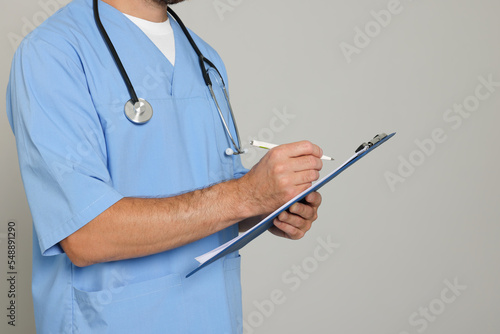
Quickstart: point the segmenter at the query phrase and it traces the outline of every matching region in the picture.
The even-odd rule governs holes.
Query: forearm
[[[286,144],[271,150],[245,175],[239,179],[218,184],[208,188],[168,198],[123,198],[70,236],[59,243],[72,262],[79,267],[101,262],[113,261],[150,255],[185,245],[205,237],[250,217],[256,217],[240,224],[243,229],[247,228],[257,220],[259,216],[273,211],[310,186],[313,181],[318,179],[322,163],[320,159],[322,152],[320,148],[308,142],[301,142],[293,144]],[[293,231],[288,231],[289,236],[296,237]]]
[[[139,257],[157,253],[182,246],[210,235],[253,215],[253,210],[250,205],[245,205],[248,201],[241,197],[245,192],[240,189],[241,185],[238,181],[234,180],[212,186],[208,188],[168,198],[123,198],[79,230],[62,241],[61,245],[74,264],[81,266],[85,266],[96,263]]]

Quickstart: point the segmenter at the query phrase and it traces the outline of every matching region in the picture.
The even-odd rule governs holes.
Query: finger
[[[294,172],[309,171],[309,170],[318,172],[322,169],[323,165],[322,160],[318,158],[311,155],[307,155],[309,156],[304,156],[292,158],[287,158],[281,161],[275,165],[273,170],[275,174],[281,174],[287,172]],[[279,152],[277,153],[273,152],[273,154],[279,154]]]
[[[281,221],[279,219],[275,219],[274,221],[274,225],[279,229],[284,232],[286,237],[291,239],[293,240],[297,240],[301,238],[305,235],[305,232],[291,225]]]
[[[318,171],[316,170],[308,170],[304,171],[297,172],[292,176],[293,180],[293,184],[297,186],[299,185],[308,184],[309,187],[314,181],[318,180],[320,175]]]
[[[293,214],[301,217],[304,219],[308,220],[312,220],[315,216],[316,212],[316,208],[308,204],[296,203],[289,208],[289,212]]]
[[[318,207],[321,205],[322,201],[322,197],[320,193],[316,192],[312,192],[305,197],[306,202],[313,206],[317,208]]]
[[[314,170],[319,171],[322,169],[323,165],[323,161],[319,158],[316,157],[312,155],[307,155],[305,156],[295,157],[291,159],[289,159],[288,164],[292,170],[297,171],[295,172],[310,170]]]
[[[284,231],[280,230],[279,228],[274,225],[269,228],[269,230],[273,235],[284,238],[289,238]]]
[[[323,155],[322,149],[318,146],[308,141],[301,141],[299,142],[281,145],[277,148],[281,148],[287,151],[289,157],[298,157],[308,155],[312,155],[320,159]]]
[[[281,222],[285,223],[294,227],[304,232],[304,233],[308,231],[311,227],[312,221],[310,220],[305,219],[302,217],[285,211],[280,214],[277,218],[278,221]]]

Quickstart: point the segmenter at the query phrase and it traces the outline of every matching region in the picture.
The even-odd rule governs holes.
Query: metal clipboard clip
[[[376,135],[374,138],[367,143],[365,142],[363,143],[356,149],[355,153],[357,153],[362,150],[366,148],[366,147],[370,147],[374,145],[386,137],[387,137],[387,134],[383,133]]]

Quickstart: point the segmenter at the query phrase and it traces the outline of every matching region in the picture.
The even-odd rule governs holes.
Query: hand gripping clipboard
[[[196,258],[200,265],[185,277],[189,277],[198,271],[226,255],[243,248],[247,244],[273,226],[273,221],[279,214],[287,209],[296,202],[300,202],[310,193],[318,190],[349,167],[395,135],[395,132],[388,135],[383,133],[375,136],[372,140],[362,144],[356,149],[355,154],[335,170],[324,177],[320,180],[269,215],[251,229],[217,248]]]

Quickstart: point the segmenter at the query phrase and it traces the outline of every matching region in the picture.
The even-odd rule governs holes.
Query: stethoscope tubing
[[[233,111],[223,77],[215,65],[202,54],[185,25],[176,13],[168,6],[167,11],[177,22],[198,57],[200,67],[205,83],[209,90],[227,134],[236,150],[233,154],[242,154],[246,152],[241,149],[241,141],[238,128],[235,119]],[[146,100],[138,98],[132,83],[111,40],[104,27],[100,19],[98,4],[98,0],[93,0],[93,9],[95,21],[99,31],[107,46],[114,60],[123,79],[131,98],[125,105],[125,115],[132,123],[139,124],[146,123],[152,116],[152,107]],[[205,64],[207,64],[216,71],[221,80],[221,84],[224,94],[233,122],[237,138],[237,142],[233,137],[223,114],[212,87],[212,81]],[[144,114],[145,119],[141,119],[142,114]],[[133,115],[133,109],[137,112]]]
[[[114,60],[125,83],[130,95],[133,104],[139,102],[139,98],[138,98],[134,88],[124,67],[119,56],[118,55],[115,48],[108,35],[104,27],[101,22],[98,7],[98,0],[93,0],[93,8],[95,21],[98,28]]]

